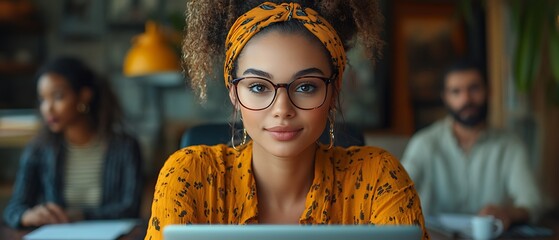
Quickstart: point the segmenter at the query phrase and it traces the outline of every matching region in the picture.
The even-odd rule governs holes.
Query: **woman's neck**
[[[287,209],[293,206],[305,201],[308,192],[312,183],[314,175],[314,159],[317,146],[313,144],[306,149],[300,154],[291,158],[282,158],[274,156],[270,154],[258,144],[253,143],[253,158],[252,165],[257,185],[257,190],[259,201],[259,205],[264,204],[279,209]]]
[[[82,120],[77,122],[67,127],[63,134],[66,141],[72,144],[77,145],[85,145],[89,143],[95,136],[95,132],[93,128],[87,119]]]

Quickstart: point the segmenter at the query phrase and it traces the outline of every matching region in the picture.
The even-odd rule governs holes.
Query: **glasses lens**
[[[256,110],[263,109],[267,107],[271,104],[274,99],[275,89],[272,83],[267,80],[259,78],[247,77],[238,82],[237,87],[237,93],[240,103],[247,108]]]
[[[299,108],[304,109],[309,109],[316,108],[322,105],[326,97],[327,91],[327,86],[325,82],[322,78],[312,77],[303,77],[297,79],[290,84],[289,95],[293,104]]]

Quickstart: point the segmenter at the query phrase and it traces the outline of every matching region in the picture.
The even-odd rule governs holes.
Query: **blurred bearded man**
[[[502,130],[489,127],[487,123],[488,101],[488,86],[483,69],[474,62],[462,60],[453,64],[445,73],[441,86],[441,98],[449,112],[449,116],[416,133],[411,139],[402,158],[403,165],[414,182],[419,193],[423,209],[425,215],[454,214],[491,215],[502,220],[505,230],[512,224],[536,221],[541,211],[541,196],[532,171],[528,163],[528,157],[526,149],[522,142],[512,134]]]

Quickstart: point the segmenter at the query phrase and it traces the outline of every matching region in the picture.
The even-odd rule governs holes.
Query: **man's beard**
[[[455,121],[467,127],[472,127],[476,126],[481,123],[486,121],[488,104],[486,102],[481,105],[476,105],[472,103],[470,103],[466,105],[460,109],[456,111],[452,109],[448,106],[446,106],[448,111]],[[477,109],[476,113],[467,117],[462,117],[460,113],[470,108],[474,108]]]

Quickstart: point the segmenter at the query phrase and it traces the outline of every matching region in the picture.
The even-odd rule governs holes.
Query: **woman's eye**
[[[310,84],[301,84],[296,88],[296,92],[311,93],[315,91],[316,87],[314,85]]]
[[[62,100],[64,97],[65,96],[61,93],[55,93],[54,95],[54,99],[57,100]]]
[[[261,84],[253,84],[249,86],[250,91],[256,93],[261,93],[265,91],[266,91],[266,86]]]

